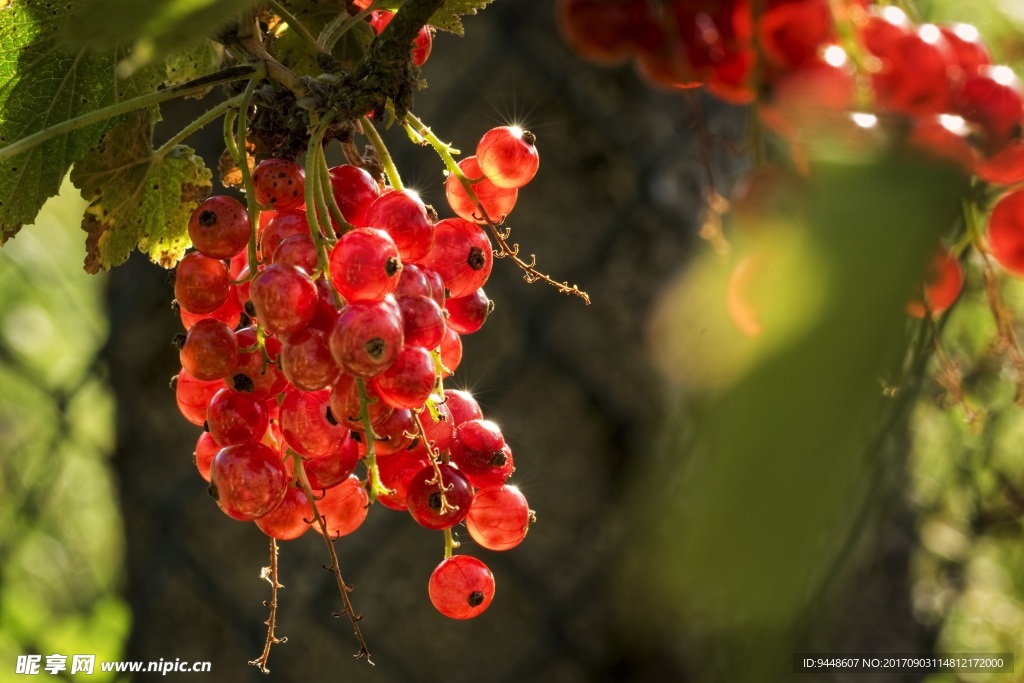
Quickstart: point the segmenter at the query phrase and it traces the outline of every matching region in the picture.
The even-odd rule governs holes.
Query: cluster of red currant
[[[330,190],[338,210],[323,232],[310,225],[303,168],[291,160],[271,158],[258,163],[251,176],[255,203],[264,209],[255,227],[245,206],[229,196],[213,196],[197,206],[187,227],[195,249],[177,265],[174,290],[185,333],[178,336],[182,369],[175,382],[178,405],[185,418],[202,427],[194,459],[220,509],[235,520],[252,521],[272,539],[293,540],[311,527],[333,540],[360,527],[373,500],[395,510],[407,510],[420,525],[445,532],[445,558],[430,577],[428,594],[440,613],[464,620],[485,611],[494,596],[494,576],[478,558],[453,554],[452,527],[464,521],[471,537],[485,549],[506,550],[522,542],[533,516],[522,493],[506,483],[513,470],[513,454],[496,424],[484,420],[477,402],[466,392],[442,388],[462,360],[461,336],[479,330],[492,307],[482,288],[492,269],[492,246],[480,223],[502,220],[516,202],[517,190],[537,173],[538,157],[531,134],[505,126],[486,133],[476,154],[458,165],[467,178],[449,177],[446,192],[458,217],[441,220],[411,190],[384,188],[363,168],[346,164],[329,169]],[[353,474],[362,462],[364,478]]]

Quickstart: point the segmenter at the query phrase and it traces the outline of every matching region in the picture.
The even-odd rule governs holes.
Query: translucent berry
[[[351,231],[342,236],[333,248],[330,257],[330,273],[332,282],[339,293],[349,302],[380,301],[395,290],[398,285],[402,264],[397,247],[387,232],[373,228],[359,228]]]
[[[285,495],[273,511],[255,520],[256,526],[268,536],[280,540],[292,540],[299,537],[309,530],[309,525],[307,521],[312,515],[308,500],[303,490],[295,486],[289,486]]]
[[[275,397],[286,388],[288,381],[279,368],[278,359],[282,346],[278,339],[271,337],[264,338],[264,349],[270,361],[265,363],[263,353],[257,346],[256,328],[249,327],[238,331],[236,335],[240,351],[237,365],[224,380],[225,384],[237,391],[251,393],[259,400],[267,400]]]
[[[416,346],[427,349],[436,349],[441,343],[445,335],[446,328],[443,312],[434,300],[424,296],[408,297],[398,300],[398,304],[401,311],[405,344],[409,346]]]
[[[403,345],[403,334],[400,313],[391,305],[385,302],[373,303],[351,303],[342,310],[329,337],[329,346],[336,361],[346,372],[362,377],[371,377],[386,369],[393,363]]]
[[[206,380],[220,379],[228,375],[237,364],[239,352],[235,333],[224,323],[210,318],[198,322],[189,330],[179,355],[182,367],[197,379]]]
[[[466,521],[467,529],[475,542],[487,549],[497,551],[508,550],[518,545],[526,536],[530,522],[531,513],[525,496],[514,486],[503,485],[479,489],[474,495]]]
[[[287,473],[280,454],[263,444],[252,442],[228,446],[219,451],[211,465],[211,480],[209,491],[223,512],[231,517],[243,521],[251,521],[270,513],[286,494],[289,483]]]
[[[193,456],[194,463],[201,477],[208,482],[210,481],[210,469],[212,461],[221,447],[214,439],[209,432],[204,431],[199,436]]]
[[[430,352],[421,347],[405,346],[398,354],[393,364],[373,378],[372,382],[377,393],[384,401],[396,408],[420,408],[432,392],[436,383],[436,378],[434,362]]]
[[[283,240],[275,251],[271,259],[271,263],[292,265],[300,268],[307,273],[311,273],[315,271],[318,265],[318,255],[316,246],[311,236],[308,234],[293,235]]]
[[[458,218],[449,218],[435,224],[435,238],[433,247],[427,255],[421,260],[420,265],[439,274],[451,297],[460,297],[468,295],[483,286],[490,275],[493,263],[492,247],[489,238],[482,228],[471,222]]]
[[[440,350],[441,362],[444,369],[444,377],[449,377],[456,371],[461,362],[463,353],[463,349],[460,335],[453,329],[446,326],[445,331],[445,335],[440,344]]]
[[[434,230],[423,203],[416,194],[406,190],[389,192],[381,196],[371,204],[365,216],[366,225],[387,232],[394,242],[403,261],[413,262],[419,260],[430,251],[434,240]]]
[[[993,257],[1005,268],[1018,277],[1024,277],[1024,190],[1019,190],[1005,195],[999,199],[992,210],[989,220],[987,235],[988,243]]]
[[[278,212],[267,224],[260,237],[260,255],[266,261],[272,260],[278,247],[285,239],[297,235],[311,235],[307,215],[304,211],[289,210]]]
[[[474,486],[481,487],[500,485],[506,481],[514,469],[512,454],[499,429],[493,422],[481,420],[471,420],[461,424],[456,428],[455,437],[450,447],[452,461]]]
[[[289,382],[301,391],[316,391],[330,385],[337,377],[340,371],[330,351],[327,334],[318,329],[309,327],[291,335],[281,349],[281,370]]]
[[[513,188],[500,188],[485,177],[479,166],[475,156],[470,156],[459,162],[458,167],[470,182],[479,206],[471,199],[459,178],[453,174],[449,176],[446,182],[446,193],[450,206],[456,214],[466,220],[484,224],[488,219],[494,223],[499,223],[511,212],[517,200],[518,190]]]
[[[450,528],[462,521],[466,517],[472,498],[472,487],[460,471],[449,465],[439,464],[444,491],[443,496],[433,466],[427,466],[413,477],[408,487],[407,496],[407,507],[414,519],[423,526],[435,530]]]
[[[251,223],[245,206],[231,196],[217,195],[204,200],[193,212],[188,223],[188,230],[191,241],[198,251],[212,259],[228,259],[239,253],[247,246],[251,231]]]
[[[226,302],[229,294],[230,278],[227,267],[222,261],[206,256],[199,252],[191,252],[182,259],[176,269],[174,289],[175,297],[181,307],[194,314],[203,314],[212,313]]]
[[[218,379],[212,380],[199,380],[192,375],[183,367],[173,382],[178,407],[183,416],[190,422],[198,426],[202,426],[206,419],[207,410],[212,397],[223,387],[223,383]]]
[[[981,67],[966,77],[957,99],[957,113],[980,129],[977,141],[984,154],[990,155],[998,153],[1020,137],[1021,122],[1024,117],[1024,97],[1019,80],[1011,69],[1005,66]]]
[[[278,211],[295,208],[304,204],[304,172],[303,167],[291,160],[276,158],[268,158],[258,164],[253,171],[252,176],[256,202],[262,207],[271,208]]]
[[[482,411],[478,403],[469,392],[463,390],[447,389],[445,391],[446,405],[450,410],[455,428],[467,421],[483,419]]]
[[[928,310],[935,315],[941,314],[953,305],[958,297],[962,288],[964,279],[961,264],[948,249],[941,248],[936,251],[929,263],[926,280],[924,284],[924,294],[928,304]],[[911,315],[917,317],[924,317],[926,313],[926,308],[916,293],[914,298],[907,304],[907,312]]]
[[[329,454],[308,459],[303,462],[310,485],[314,489],[324,489],[333,487],[344,481],[353,473],[360,458],[358,444],[351,435],[347,434],[340,445]]]
[[[332,413],[335,419],[352,431],[361,432],[365,429],[361,417],[361,407],[354,376],[342,373],[332,387],[330,397],[330,404]],[[371,424],[375,429],[385,422],[392,412],[394,408],[379,398],[371,384],[367,383],[365,389],[369,400],[368,413]]]
[[[243,393],[224,387],[212,398],[207,415],[207,427],[216,442],[222,446],[226,446],[262,440],[269,424],[269,416],[261,401],[251,394]]]
[[[491,129],[481,137],[476,150],[476,158],[480,169],[490,182],[500,188],[520,188],[527,184],[536,174],[539,167],[539,154],[535,146],[536,138],[533,134],[517,126],[504,126]]]
[[[326,525],[328,537],[335,539],[350,534],[358,528],[366,518],[368,511],[369,500],[365,489],[356,476],[350,476],[342,483],[332,488],[326,490],[322,499],[317,502],[317,507]],[[316,532],[322,533],[318,523],[314,520],[311,526]]]
[[[412,450],[401,451],[378,460],[379,472],[382,484],[392,492],[378,496],[378,501],[388,508],[395,510],[407,511],[407,494],[408,486],[416,475],[430,464],[426,451],[422,446]]]
[[[289,391],[281,405],[281,414],[280,419],[283,436],[290,447],[302,455],[313,458],[328,455],[338,450],[349,436],[349,429],[338,420],[330,411],[330,393],[327,389],[313,392]]]
[[[380,195],[380,187],[370,174],[363,169],[352,165],[341,165],[329,169],[330,180],[334,196],[345,219],[355,227],[368,227],[364,217],[370,206]]]
[[[432,603],[441,614],[454,619],[469,619],[477,616],[487,609],[494,597],[495,585],[492,573],[482,561],[468,555],[456,555],[441,562],[432,573],[428,585],[428,591]]]
[[[250,297],[255,309],[257,317],[267,332],[285,338],[289,335],[302,329],[311,321],[316,312],[318,296],[316,287],[305,271],[295,266],[282,264],[272,264],[263,268],[252,282],[250,290]]]
[[[492,305],[482,288],[464,297],[448,299],[445,303],[445,307],[449,315],[447,325],[460,334],[471,334],[479,330],[483,325],[492,308]]]

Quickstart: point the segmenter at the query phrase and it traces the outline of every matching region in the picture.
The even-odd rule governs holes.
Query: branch
[[[287,638],[279,638],[275,635],[277,602],[277,590],[284,587],[278,580],[278,570],[277,566],[278,548],[273,536],[270,540],[270,566],[263,568],[260,577],[270,583],[272,592],[270,601],[263,604],[270,609],[269,617],[265,623],[268,627],[267,636],[262,654],[257,660],[253,660],[248,663],[257,666],[262,673],[269,674],[267,664],[272,645],[287,643]]]

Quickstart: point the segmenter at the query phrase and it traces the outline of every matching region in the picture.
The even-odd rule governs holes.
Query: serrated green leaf
[[[485,8],[494,0],[447,0],[431,17],[428,24],[439,30],[450,32],[460,36],[464,35],[464,28],[459,16],[474,15],[480,10]],[[378,0],[377,7],[391,11],[397,11],[403,4],[405,0]]]
[[[187,224],[195,203],[208,195],[212,187],[210,171],[191,148],[179,144],[162,155],[151,150],[152,125],[147,114],[141,111],[130,120],[109,131],[95,151],[76,165],[71,176],[75,185],[91,203],[86,210],[82,226],[87,232],[85,269],[90,272],[108,269],[125,261],[136,246],[147,252],[153,261],[169,269],[180,260],[189,244]]]
[[[69,0],[17,0],[0,10],[0,146],[11,143],[52,125],[139,95],[156,87],[163,77],[162,70],[144,69],[129,79],[116,79],[114,66],[128,55],[124,49],[107,47],[101,52],[67,51],[58,45],[57,36],[74,3]],[[94,125],[44,143],[0,165],[0,245],[19,231],[22,225],[32,221],[47,198],[55,195],[70,166],[85,154],[116,121],[109,121]]]
[[[115,42],[135,44],[133,61],[125,65],[137,66],[153,63],[176,50],[192,44],[198,34],[211,35],[239,13],[257,4],[254,0],[164,0],[153,2],[126,2],[122,0],[80,0],[74,13],[73,21],[69,22],[64,33],[64,38],[75,46],[84,46],[100,49]]]

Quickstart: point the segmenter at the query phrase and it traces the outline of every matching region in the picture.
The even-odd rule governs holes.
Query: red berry
[[[460,334],[471,334],[481,328],[492,309],[492,304],[481,288],[464,297],[448,299],[445,303],[445,308],[449,314],[447,325]]]
[[[183,367],[173,382],[176,395],[176,402],[181,413],[191,423],[200,426],[204,425],[209,404],[213,396],[224,386],[220,379],[208,380],[197,379]]]
[[[374,378],[372,382],[377,394],[386,402],[396,408],[420,408],[432,392],[436,384],[435,365],[430,352],[422,348],[413,346],[405,346],[398,354],[393,364]]]
[[[363,169],[352,165],[340,165],[330,169],[329,174],[334,196],[344,218],[355,227],[368,227],[364,217],[370,206],[380,195],[380,187],[370,174]]]
[[[945,113],[951,110],[953,103],[953,92],[951,78],[951,68],[955,66],[954,56],[937,26],[924,24],[915,32],[901,36],[890,46],[882,60],[882,70],[872,76],[872,82],[879,107],[914,116]]]
[[[422,26],[414,40],[410,53],[410,57],[416,66],[421,67],[425,62],[429,56],[432,44],[431,32],[428,26]],[[370,23],[374,30],[379,35],[394,17],[394,13],[389,11],[376,11],[371,13],[371,19]]]
[[[407,506],[410,513],[419,524],[430,529],[439,530],[453,527],[466,517],[472,498],[472,487],[460,471],[449,465],[439,464],[438,468],[441,473],[444,491],[443,498],[448,507],[443,507],[441,489],[433,466],[427,466],[412,478],[407,490]]]
[[[191,252],[182,259],[176,269],[174,289],[175,297],[182,308],[192,313],[199,314],[211,313],[227,302],[230,291],[230,275],[224,262],[204,255],[199,252]]]
[[[423,426],[426,437],[437,451],[442,452],[448,449],[454,437],[454,421],[451,412],[446,403],[436,405],[439,420],[435,421],[429,411],[424,411],[420,416],[420,420]]]
[[[223,322],[233,329],[238,326],[242,309],[238,299],[237,286],[231,285],[227,298],[223,304],[212,312],[203,314],[195,314],[180,306],[180,319],[185,330],[190,329],[197,321],[207,318],[211,318]]]
[[[862,39],[865,46],[873,55],[884,59],[893,45],[901,38],[912,33],[914,28],[906,14],[896,6],[875,6],[870,7],[862,29]]]
[[[313,458],[328,455],[338,450],[349,436],[349,429],[338,420],[329,410],[330,400],[330,393],[327,389],[313,392],[288,391],[281,406],[280,421],[283,435],[288,445],[301,455]]]
[[[531,514],[525,496],[514,486],[503,485],[479,489],[475,494],[466,519],[467,529],[475,542],[487,549],[497,551],[508,550],[518,545],[526,536],[530,522]]]
[[[324,489],[333,487],[344,481],[353,473],[360,458],[357,441],[347,433],[341,445],[329,454],[305,460],[303,464],[312,489]]]
[[[434,229],[427,214],[425,206],[417,195],[407,190],[389,192],[381,196],[372,203],[367,211],[364,219],[367,226],[385,231],[393,240],[403,261],[413,262],[419,260],[429,252],[434,240]]]
[[[539,155],[535,146],[536,138],[533,134],[516,126],[504,126],[491,129],[481,137],[476,150],[476,156],[480,169],[490,182],[501,188],[520,188],[527,184],[535,175],[539,167]]]
[[[446,182],[446,193],[450,206],[457,215],[469,221],[480,223],[485,223],[489,220],[494,223],[500,223],[513,208],[517,200],[518,190],[513,188],[502,188],[495,185],[483,175],[475,156],[470,156],[459,162],[458,167],[470,182],[479,206],[471,199],[459,178],[453,174],[449,176]]]
[[[408,449],[417,438],[418,431],[413,413],[408,409],[397,409],[374,430],[378,438],[374,442],[376,455],[383,456],[388,456]]]
[[[201,477],[208,482],[210,481],[210,471],[211,463],[221,447],[214,439],[209,432],[204,431],[199,436],[193,456],[194,462]]]
[[[349,302],[380,301],[395,290],[398,284],[402,264],[396,244],[385,231],[373,228],[359,228],[351,231],[342,236],[333,248],[330,257],[331,281],[339,293]]]
[[[278,357],[281,350],[280,340],[270,337],[264,338],[264,348],[271,362],[265,363],[263,354],[259,348],[252,348],[257,346],[256,328],[249,327],[238,331],[236,335],[240,351],[238,363],[229,376],[224,379],[226,385],[238,391],[251,392],[257,399],[267,400],[275,397],[286,388],[288,381],[278,367]],[[248,351],[241,351],[247,348],[253,349]]]
[[[975,171],[979,178],[989,183],[1000,185],[1012,185],[1024,180],[1024,141],[1014,140],[1002,150],[988,157],[976,159]]]
[[[356,476],[350,476],[340,484],[332,488],[326,490],[323,498],[317,502],[317,508],[325,522],[328,537],[335,539],[353,532],[363,523],[367,516],[369,501],[366,491]],[[314,520],[311,525],[316,532],[322,533],[319,524]]]
[[[441,343],[445,336],[446,326],[442,310],[433,299],[423,296],[402,298],[398,302],[402,317],[404,338],[406,346],[415,346],[427,349],[436,349]]]
[[[339,365],[347,372],[360,377],[371,377],[383,371],[393,363],[403,345],[403,334],[400,316],[397,307],[385,302],[373,303],[351,303],[342,310],[329,337],[329,344],[332,354]]]
[[[779,66],[788,69],[798,68],[816,61],[823,45],[833,39],[834,31],[833,22],[828,0],[769,0],[760,16],[758,25],[760,46],[770,61]]]
[[[495,588],[494,576],[484,563],[473,557],[465,555],[456,555],[441,562],[432,573],[428,585],[429,595],[432,603],[441,614],[456,619],[469,619],[477,616],[487,609],[493,599]]]
[[[478,403],[469,392],[461,390],[449,389],[445,391],[445,404],[449,409],[452,415],[453,421],[453,427],[457,427],[465,422],[472,420],[483,420],[482,412]]]
[[[269,424],[269,416],[261,401],[250,394],[243,393],[224,387],[212,399],[207,412],[207,426],[211,435],[219,445],[224,446],[260,441],[266,432]]]
[[[221,510],[231,517],[243,521],[251,521],[270,513],[286,494],[288,486],[288,476],[280,454],[261,443],[244,443],[225,447],[219,451],[211,465],[211,481],[209,489]]]
[[[599,64],[612,65],[622,62],[632,54],[636,47],[636,37],[644,31],[653,23],[647,3],[642,0],[560,0],[557,10],[559,27],[565,40],[583,57]]]
[[[330,404],[332,413],[336,420],[352,431],[361,432],[365,429],[361,417],[361,407],[354,376],[342,373],[332,387],[330,397]],[[379,398],[371,384],[367,383],[365,388],[369,402],[368,407],[368,414],[372,426],[376,429],[386,421],[393,411],[393,407]]]
[[[274,510],[255,521],[256,526],[266,535],[279,540],[292,540],[301,536],[310,528],[307,521],[312,515],[306,495],[301,489],[295,486],[289,486],[284,497]]]
[[[290,210],[277,213],[267,224],[260,237],[260,256],[266,260],[271,260],[280,244],[286,239],[295,235],[311,235],[310,229],[306,212]]]
[[[198,251],[211,258],[218,259],[228,259],[239,253],[247,246],[251,232],[251,225],[246,207],[234,198],[224,195],[216,195],[205,200],[193,211],[188,224],[188,230],[191,241]]]
[[[239,352],[235,333],[224,323],[209,318],[198,322],[189,330],[179,355],[182,367],[199,380],[216,380],[227,376],[234,368],[238,362]]]
[[[271,263],[292,265],[300,268],[307,273],[311,273],[315,271],[318,265],[318,255],[316,246],[310,234],[291,235],[282,241],[270,259]]]
[[[444,377],[450,377],[457,369],[461,362],[463,350],[460,334],[453,329],[446,326],[445,331],[445,335],[440,344],[440,352],[441,360],[444,370]]]
[[[439,274],[451,297],[461,297],[469,294],[483,286],[490,275],[493,263],[493,255],[490,240],[482,228],[471,222],[458,218],[449,218],[435,224],[435,241],[432,249],[420,262],[421,266],[431,269]]]
[[[282,346],[280,358],[282,372],[289,382],[301,391],[316,391],[330,385],[337,377],[340,371],[330,351],[327,334],[318,329],[308,327],[290,336],[287,343]]]
[[[277,158],[268,158],[258,164],[253,171],[252,176],[256,202],[262,207],[270,208],[278,211],[296,208],[304,204],[304,169],[294,161]]]
[[[937,315],[951,307],[958,297],[963,285],[963,271],[960,263],[948,249],[940,248],[933,256],[929,264],[926,281],[924,285],[924,293],[931,313]],[[916,295],[907,305],[907,312],[914,317],[924,317],[926,313],[925,306]]]
[[[514,468],[512,454],[499,429],[493,422],[481,420],[470,420],[459,425],[456,430],[454,439],[450,446],[452,461],[474,486],[483,487],[503,484],[511,474]]]
[[[980,128],[979,145],[985,154],[996,154],[1020,137],[1021,122],[1024,117],[1024,97],[1019,80],[1011,69],[1005,66],[981,67],[966,78],[957,100],[957,110],[960,115]]]
[[[407,511],[407,491],[412,479],[430,463],[425,449],[421,446],[415,449],[403,451],[378,459],[378,468],[382,484],[388,488],[392,493],[378,496],[378,501],[390,509],[396,510]]]
[[[265,267],[251,283],[250,297],[256,311],[256,316],[265,329],[270,333],[284,338],[302,329],[311,321],[316,312],[318,296],[316,287],[305,271],[295,266],[283,264],[272,264]]]
[[[964,23],[954,23],[940,26],[940,30],[953,52],[956,62],[965,74],[974,73],[980,67],[992,65],[991,56],[980,35],[979,31],[972,25]]]
[[[987,235],[989,246],[993,257],[1005,268],[1018,277],[1024,277],[1024,190],[1019,190],[1005,195],[999,199],[992,210],[989,220]]]

